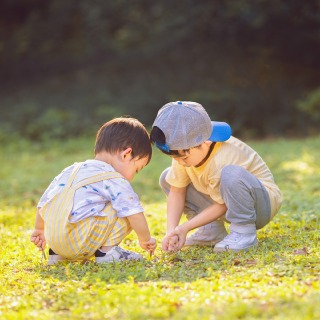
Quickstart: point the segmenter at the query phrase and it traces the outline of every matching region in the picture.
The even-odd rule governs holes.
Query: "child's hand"
[[[180,250],[183,246],[185,242],[187,234],[187,232],[183,227],[183,225],[179,226],[177,226],[174,231],[173,231],[165,237],[169,237],[169,239],[173,238],[177,239],[176,243],[174,243],[175,249],[173,250],[177,251]],[[167,250],[170,251],[172,251],[171,250]],[[168,248],[170,249],[170,247]]]
[[[44,230],[36,229],[32,232],[30,239],[31,241],[32,242],[38,247],[40,251],[43,251],[45,248],[46,244],[46,240],[44,234]]]
[[[167,252],[168,250],[169,252],[169,245],[170,237],[167,236],[167,235],[163,238],[162,243],[162,249]]]
[[[178,251],[179,249],[178,250],[179,241],[179,237],[176,235],[172,235],[174,236],[170,236],[169,240],[168,251]]]
[[[151,256],[153,254],[155,250],[157,245],[156,243],[156,239],[152,237],[149,237],[151,238],[147,241],[139,241],[139,243],[142,249],[143,249],[149,252]]]
[[[170,251],[177,251],[178,249],[178,245],[179,239],[177,235],[170,233],[163,238],[162,243],[162,249],[167,252]]]

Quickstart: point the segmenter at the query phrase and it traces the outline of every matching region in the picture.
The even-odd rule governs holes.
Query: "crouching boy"
[[[163,190],[167,195],[167,233],[162,243],[162,248],[166,251],[178,250],[184,245],[205,245],[214,246],[214,252],[230,250],[235,251],[244,250],[257,245],[257,229],[264,228],[279,210],[281,203],[281,194],[267,165],[253,149],[243,142],[231,135],[231,129],[229,125],[223,122],[217,122],[211,121],[205,109],[198,103],[194,102],[169,102],[160,109],[156,118],[150,135],[151,139],[160,150],[172,158],[172,165],[161,174],[160,183]],[[180,219],[183,212],[187,215],[188,221],[179,226]],[[194,234],[186,238],[187,233],[194,228],[198,228]],[[226,232],[225,221],[230,223],[230,234]]]
[[[104,124],[97,133],[94,153],[95,157],[80,163],[76,163],[66,168],[54,179],[41,198],[37,210],[35,228],[31,236],[31,240],[40,250],[44,250],[47,242],[50,248],[48,264],[51,265],[64,260],[85,260],[94,255],[97,263],[127,260],[142,260],[142,254],[120,248],[119,244],[133,229],[136,233],[141,247],[152,254],[156,247],[156,240],[150,236],[149,228],[138,197],[131,187],[130,182],[136,174],[148,164],[152,155],[152,150],[148,133],[144,127],[138,120],[131,118],[116,118]]]

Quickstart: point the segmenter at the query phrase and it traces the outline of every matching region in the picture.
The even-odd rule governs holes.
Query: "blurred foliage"
[[[303,100],[306,92],[312,92],[318,87],[319,51],[319,26],[318,1],[256,0],[219,1],[205,0],[165,0],[161,1],[139,0],[91,0],[54,0],[50,1],[34,0],[1,0],[0,5],[0,78],[1,120],[0,139],[15,133],[34,139],[78,135],[94,129],[111,117],[126,114],[137,117],[147,125],[151,125],[158,109],[169,100],[195,100],[203,104],[213,119],[229,121],[235,132],[255,136],[307,133],[303,122],[308,121],[317,129],[320,120],[308,108],[297,107],[297,101]]]
[[[317,89],[309,93],[306,98],[298,103],[298,107],[303,111],[304,111],[312,116],[314,119],[319,120],[320,120],[320,88]]]

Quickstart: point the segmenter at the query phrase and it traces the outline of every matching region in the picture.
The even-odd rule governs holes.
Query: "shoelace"
[[[130,254],[134,253],[133,252],[122,248],[117,246],[116,245],[115,249],[119,254],[124,253],[124,252]]]
[[[126,254],[131,255],[135,253],[136,252],[133,252],[129,250],[124,249],[120,247],[116,246],[115,249],[121,256],[122,258],[123,253],[128,253]]]

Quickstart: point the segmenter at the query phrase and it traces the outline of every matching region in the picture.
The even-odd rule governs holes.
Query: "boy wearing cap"
[[[273,178],[272,174],[266,164],[258,154],[246,144],[231,135],[231,128],[227,123],[211,121],[206,111],[199,103],[185,101],[169,102],[160,109],[154,122],[150,137],[157,147],[164,153],[172,157],[172,166],[165,170],[160,177],[160,184],[167,197],[167,232],[162,243],[163,250],[168,251],[180,250],[182,246],[199,245],[214,245],[214,251],[219,252],[229,250],[236,251],[245,250],[258,244],[256,230],[262,228],[275,216],[281,205],[281,193]],[[189,220],[179,226],[180,219],[183,211]],[[230,222],[230,234],[227,233],[224,222]],[[198,228],[193,235],[186,237],[188,232]]]

